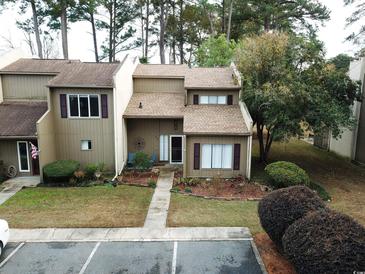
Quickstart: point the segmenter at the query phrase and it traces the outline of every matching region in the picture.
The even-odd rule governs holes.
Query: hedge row
[[[260,201],[258,210],[261,224],[280,251],[284,253],[293,264],[299,274],[326,273],[352,273],[355,271],[363,271],[365,268],[365,228],[350,217],[336,212],[327,208],[323,201],[315,192],[304,186],[296,186],[274,191],[270,194]]]

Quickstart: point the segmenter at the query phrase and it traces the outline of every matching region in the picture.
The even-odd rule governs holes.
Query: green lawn
[[[15,195],[4,204],[0,206],[0,218],[7,220],[12,228],[34,228],[57,227],[132,227],[143,226],[144,220],[147,213],[153,192],[151,188],[145,188],[129,186],[119,186],[115,188],[111,186],[98,186],[94,187],[79,187],[63,188],[43,187],[23,189]]]
[[[270,161],[284,160],[294,162],[306,170],[313,180],[320,183],[331,195],[332,200],[329,204],[330,207],[350,215],[365,226],[365,169],[353,165],[349,161],[334,154],[317,148],[302,141],[297,140],[293,140],[288,143],[273,143],[272,150],[270,156]],[[182,196],[177,194],[172,196],[168,222],[169,226],[248,226],[254,234],[261,231],[257,216],[257,202],[237,202],[208,200],[197,198]],[[257,141],[254,141],[252,170],[253,180],[260,181],[265,181],[266,178],[263,165],[258,164],[258,150]]]

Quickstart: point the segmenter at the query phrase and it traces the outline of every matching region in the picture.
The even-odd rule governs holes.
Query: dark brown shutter
[[[241,145],[239,144],[234,144],[234,162],[233,167],[234,165],[234,170],[239,170],[240,168],[240,149]]]
[[[198,143],[194,143],[194,170],[199,170],[200,168],[200,144]]]
[[[232,105],[233,103],[233,95],[228,95],[227,98],[227,105]]]
[[[101,97],[101,108],[102,118],[108,118],[108,98],[106,94],[102,94]]]
[[[67,98],[66,94],[60,94],[60,104],[61,118],[67,118]]]
[[[193,103],[194,105],[198,105],[199,103],[199,95],[195,95],[197,94],[193,95]]]

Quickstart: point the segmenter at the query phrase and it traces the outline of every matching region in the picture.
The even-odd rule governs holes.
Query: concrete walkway
[[[76,241],[84,242],[91,241],[189,241],[212,240],[252,240],[252,237],[248,228],[242,227],[201,227],[159,228],[148,228],[143,227],[139,228],[58,228],[36,229],[10,229],[10,242],[33,242]]]
[[[2,204],[24,187],[36,187],[40,182],[40,177],[38,176],[32,176],[30,177],[18,177],[10,179],[2,183],[2,187],[4,187],[4,188],[0,193],[0,205]]]
[[[165,228],[167,219],[171,193],[169,192],[173,185],[174,172],[167,170],[162,169],[158,178],[157,182],[157,186],[153,195],[145,221],[144,226],[146,228],[156,229]]]

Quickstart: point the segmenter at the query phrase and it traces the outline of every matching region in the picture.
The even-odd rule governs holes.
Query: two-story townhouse
[[[252,131],[252,121],[244,104],[240,100],[241,80],[234,66],[230,68],[190,68],[185,65],[138,65],[137,58],[125,58],[121,63],[86,63],[75,60],[45,60],[21,58],[0,68],[0,98],[4,98],[0,104],[0,159],[7,165],[15,165],[22,175],[37,175],[47,163],[63,159],[77,160],[82,164],[102,162],[117,175],[121,172],[131,155],[138,151],[143,151],[161,163],[178,164],[183,166],[184,176],[193,177],[210,177],[214,176],[229,177],[240,175],[250,178]],[[40,149],[38,157],[33,159],[30,151],[32,143]],[[18,128],[25,129],[21,134],[15,130]]]
[[[123,117],[126,121],[127,129],[128,151],[131,157],[138,151],[143,151],[150,155],[154,155],[161,162],[183,165],[183,172],[185,177],[231,177],[241,175],[250,178],[252,131],[252,121],[246,107],[240,100],[240,77],[234,67],[228,68],[190,68],[185,65],[147,65],[139,64],[133,74],[134,92]]]
[[[77,160],[84,165],[90,163],[103,163],[110,171],[119,170],[124,165],[123,156],[117,167],[116,150],[123,154],[123,142],[116,143],[115,132],[122,120],[116,117],[115,105],[117,101],[124,100],[122,96],[115,95],[117,91],[116,82],[123,82],[125,91],[132,83],[123,77],[129,73],[129,79],[137,60],[125,58],[122,63],[86,63],[75,60],[46,60],[26,58],[21,58],[3,67],[0,71],[1,83],[0,93],[2,100],[0,104],[0,159],[5,167],[12,165],[16,167],[19,175],[37,175],[41,173],[43,166],[56,160],[67,159]],[[38,148],[38,157],[33,157],[31,152],[32,144]],[[121,109],[124,104],[120,104]]]

